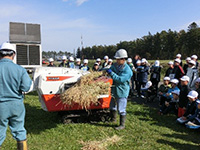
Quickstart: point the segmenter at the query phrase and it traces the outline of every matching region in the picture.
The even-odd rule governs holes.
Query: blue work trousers
[[[127,98],[118,98],[116,99],[112,98],[110,104],[110,109],[113,110],[118,111],[119,115],[124,115],[122,116],[126,115],[126,110],[127,102]]]
[[[6,137],[6,133],[7,127],[8,125],[10,129],[14,139],[18,140],[16,141],[21,141],[26,140],[26,131],[24,127],[25,113],[25,108],[22,100],[18,100],[14,101],[6,101],[0,102],[0,147],[4,141]]]

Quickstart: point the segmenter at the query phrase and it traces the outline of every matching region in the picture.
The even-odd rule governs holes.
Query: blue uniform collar
[[[118,71],[123,71],[124,68],[126,64],[126,61],[123,65],[119,65],[116,63],[115,62],[115,66],[117,70]]]
[[[2,58],[1,60],[0,58],[0,62],[14,62],[10,59],[6,58]]]

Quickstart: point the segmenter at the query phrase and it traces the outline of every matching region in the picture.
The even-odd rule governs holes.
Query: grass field
[[[150,108],[144,105],[140,105],[134,102],[128,101],[126,129],[121,131],[117,131],[113,128],[118,124],[105,123],[101,123],[103,122],[92,124],[88,123],[70,124],[65,125],[60,122],[59,118],[56,113],[45,112],[41,109],[37,94],[35,93],[31,93],[26,96],[25,100],[25,104],[27,112],[26,117],[26,127],[28,134],[28,144],[29,150],[80,150],[82,147],[80,141],[93,141],[97,140],[100,141],[109,137],[116,135],[121,138],[121,141],[116,144],[108,146],[108,150],[142,150],[146,149],[151,150],[155,150],[159,149],[163,150],[176,149],[185,150],[200,149],[200,132],[193,131],[179,125],[175,123],[176,117],[172,115],[168,116],[161,116],[157,115],[157,110],[153,108]],[[2,150],[16,150],[16,141],[12,139],[10,132],[8,130],[6,139],[2,146]]]

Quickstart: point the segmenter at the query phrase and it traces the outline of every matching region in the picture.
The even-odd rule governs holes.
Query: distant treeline
[[[101,46],[96,46],[80,48],[77,49],[76,57],[83,58],[93,59],[98,58],[98,57],[103,58],[103,56],[108,55],[112,59],[116,51],[117,50],[122,48],[127,50],[129,55],[129,57],[134,57],[134,55],[138,54],[148,59],[155,59],[166,60],[173,59],[177,53],[181,53],[182,54],[182,58],[184,59],[188,56],[195,54],[200,57],[200,29],[198,25],[194,22],[188,26],[188,27],[187,31],[183,30],[182,30],[178,32],[169,30],[160,32],[153,35],[149,32],[149,34],[148,35],[141,38],[139,38],[133,41],[123,41],[115,45],[104,46],[100,45]]]
[[[73,54],[69,52],[65,51],[61,51],[57,52],[58,51],[43,51],[42,53],[42,57],[48,59],[49,58],[53,58],[55,60],[60,60],[63,55],[67,56],[68,57],[72,56]]]

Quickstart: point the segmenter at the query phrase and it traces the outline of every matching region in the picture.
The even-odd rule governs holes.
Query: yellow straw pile
[[[102,81],[98,81],[98,78],[102,76],[104,74],[101,72],[91,72],[91,73],[81,77],[81,79],[73,86],[65,91],[61,94],[61,99],[64,104],[71,106],[76,103],[77,104],[79,104],[82,108],[87,110],[88,107],[92,104],[97,104],[98,102],[98,96],[103,95],[109,95],[110,89],[110,83],[106,83]]]

